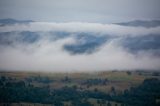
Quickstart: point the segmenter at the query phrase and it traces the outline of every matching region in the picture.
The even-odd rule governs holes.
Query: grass
[[[34,77],[32,76],[49,77],[47,78],[51,79],[55,81],[52,83],[50,83],[50,85],[58,88],[64,86],[68,86],[79,85],[83,87],[83,88],[87,88],[86,87],[85,85],[81,85],[82,82],[88,79],[108,79],[109,81],[110,82],[106,84],[108,85],[102,86],[104,85],[94,85],[90,88],[89,89],[93,90],[95,88],[102,89],[104,91],[103,89],[110,89],[111,86],[113,86],[117,88],[118,90],[122,90],[127,88],[131,86],[136,86],[140,84],[145,78],[149,78],[154,77],[156,76],[152,76],[152,74],[148,72],[146,76],[146,73],[141,75],[140,76],[138,72],[132,72],[132,74],[130,75],[127,74],[126,71],[115,71],[117,72],[110,71],[103,72],[87,73],[54,73],[34,72],[0,72],[0,76],[5,76],[13,78],[16,78],[18,80],[25,80],[25,78]],[[66,76],[72,80],[71,82],[62,82],[61,80],[65,78]],[[40,86],[44,84],[36,84],[39,82],[33,82],[34,85],[38,85]]]
[[[65,86],[72,87],[76,85],[78,91],[79,90],[89,90],[93,91],[96,89],[99,91],[109,93],[111,92],[111,87],[114,87],[116,91],[117,94],[122,92],[126,89],[128,89],[131,87],[135,87],[142,83],[144,79],[149,78],[160,78],[159,76],[154,76],[153,77],[152,72],[144,72],[142,71],[140,75],[139,73],[141,72],[135,72],[137,71],[131,72],[130,76],[126,71],[105,71],[103,72],[99,72],[87,73],[82,72],[74,73],[57,73],[33,72],[0,72],[0,77],[4,76],[7,77],[11,77],[12,79],[19,80],[23,80],[27,84],[26,78],[39,77],[46,77],[54,81],[52,82],[46,83],[34,81],[30,82],[33,86],[40,87],[44,87],[49,85],[50,89],[57,89],[61,88]],[[102,85],[96,84],[98,85],[92,85],[88,87],[87,85],[83,84],[82,83],[88,79],[108,79],[108,81],[106,85]],[[52,106],[48,104],[28,103],[12,103],[12,106]],[[90,98],[87,100],[95,106],[99,106],[101,105],[97,103],[97,99]],[[64,105],[67,106],[71,106],[71,102],[63,101]],[[119,106],[122,104],[111,101],[109,102],[114,106],[117,104],[117,106]],[[71,81],[66,82],[62,80],[67,76]],[[157,102],[159,102],[160,101],[158,98]],[[104,101],[107,103],[110,101]],[[1,103],[0,106],[2,105]]]

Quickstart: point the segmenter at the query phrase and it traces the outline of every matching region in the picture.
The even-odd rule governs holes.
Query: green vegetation
[[[133,72],[119,72],[103,72],[92,74],[94,73],[48,73],[50,74],[44,73],[40,73],[18,72],[0,72],[0,105],[4,106],[8,104],[9,105],[13,105],[26,106],[31,105],[38,106],[43,104],[43,106],[159,106],[160,104],[159,99],[160,101],[160,77],[156,75],[158,72],[152,72],[145,72],[141,71],[141,72],[137,71]],[[118,80],[113,78],[117,76],[118,79],[123,76],[128,79]]]

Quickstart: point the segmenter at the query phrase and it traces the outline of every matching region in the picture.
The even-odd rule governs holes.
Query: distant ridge
[[[149,21],[143,20],[136,20],[127,22],[118,23],[114,23],[118,25],[128,26],[141,27],[148,27],[146,28],[156,27],[160,26],[160,20],[153,20]]]
[[[0,25],[5,25],[18,24],[26,24],[34,21],[30,20],[19,20],[8,18],[6,19],[0,19]]]

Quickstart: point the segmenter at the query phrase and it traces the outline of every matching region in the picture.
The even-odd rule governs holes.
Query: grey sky
[[[66,22],[72,21],[91,22],[98,22],[102,23],[115,22],[131,20],[138,19],[160,19],[160,11],[159,13],[160,7],[160,0],[0,0],[0,18],[6,18],[25,19],[29,19],[41,21],[45,21]]]

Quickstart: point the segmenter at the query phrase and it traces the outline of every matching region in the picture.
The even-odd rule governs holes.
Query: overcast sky
[[[5,18],[26,19],[30,19],[39,21],[43,21],[64,22],[76,21],[85,22],[96,22],[105,23],[116,22],[132,20],[137,19],[160,19],[160,13],[159,15],[160,5],[160,0],[0,0],[0,19]]]

